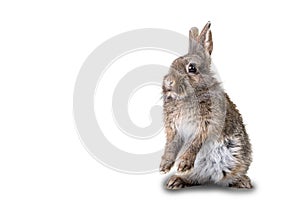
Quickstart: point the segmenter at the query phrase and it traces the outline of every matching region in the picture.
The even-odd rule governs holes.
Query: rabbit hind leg
[[[229,183],[229,187],[238,188],[242,188],[249,189],[253,188],[253,184],[252,186],[250,178],[246,175],[244,175],[236,179],[230,184]]]
[[[174,190],[180,189],[191,186],[191,185],[183,176],[177,175],[172,175],[168,180],[166,186],[167,189]]]
[[[221,181],[217,182],[217,184],[222,186],[234,188],[238,188],[243,189],[241,188],[250,189],[254,187],[252,186],[250,178],[246,175],[241,175],[241,176],[233,178],[223,178]]]

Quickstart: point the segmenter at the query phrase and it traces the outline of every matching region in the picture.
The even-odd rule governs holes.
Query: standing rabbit
[[[210,68],[211,64],[211,55],[213,47],[212,35],[210,28],[210,22],[208,22],[199,35],[198,28],[191,28],[189,35],[189,50],[187,55],[177,58],[172,64],[168,73],[163,79],[164,120],[166,136],[166,143],[159,170],[163,173],[167,173],[175,163],[178,166],[176,175],[171,176],[166,185],[167,189],[178,189],[189,186],[207,183],[213,183],[225,186],[240,188],[253,188],[249,178],[246,174],[252,160],[251,155],[251,145],[240,114],[235,105],[224,91],[220,84],[215,78]]]

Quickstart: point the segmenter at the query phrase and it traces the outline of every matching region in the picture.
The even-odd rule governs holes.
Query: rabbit
[[[241,188],[245,188],[249,189],[253,187],[250,179],[246,174],[252,161],[252,153],[250,141],[245,129],[242,118],[236,106],[231,100],[215,77],[211,69],[211,55],[213,48],[212,34],[210,29],[211,23],[207,22],[200,34],[196,27],[191,28],[189,32],[189,48],[187,54],[176,59],[172,63],[168,73],[163,79],[162,90],[164,122],[166,137],[166,142],[159,169],[161,173],[165,173],[169,172],[173,165],[177,166],[177,172],[169,178],[166,184],[166,189],[178,189],[195,185],[199,185],[211,183],[227,187]]]

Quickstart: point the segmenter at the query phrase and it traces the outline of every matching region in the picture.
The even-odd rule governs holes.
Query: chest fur
[[[187,139],[192,137],[193,136],[194,136],[198,129],[200,124],[200,119],[198,110],[193,106],[183,106],[179,108],[177,114],[174,119],[174,124],[177,132],[182,138]]]

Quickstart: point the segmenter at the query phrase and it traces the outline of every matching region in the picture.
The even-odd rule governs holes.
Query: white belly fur
[[[227,173],[232,169],[233,169],[236,164],[236,160],[235,158],[227,147],[223,144],[219,143],[214,139],[208,139],[202,146],[196,158],[193,171],[194,175],[199,179],[203,180],[203,179],[207,181],[218,182],[224,177],[224,172]]]
[[[209,136],[203,144],[201,148],[196,157],[194,164],[194,168],[188,173],[190,178],[196,181],[213,182],[218,183],[224,176],[224,172],[227,173],[236,165],[236,160],[232,153],[223,143],[219,142],[215,136]],[[179,117],[175,122],[175,126],[180,138],[183,140],[183,145],[177,157],[178,159],[184,153],[193,139],[193,137],[197,131],[199,124],[191,117]]]
[[[188,174],[189,178],[196,181],[207,182],[212,182],[217,183],[223,179],[224,173],[228,173],[232,169],[233,169],[236,164],[236,160],[232,153],[223,143],[217,142],[217,138],[210,137],[204,142],[200,150],[197,155],[194,163],[194,167]],[[181,132],[180,136],[184,136],[183,141],[184,139],[184,145],[183,145],[177,158],[179,158],[185,152],[189,145],[192,139],[191,135],[186,133]],[[177,160],[177,162],[179,161],[181,160]]]

